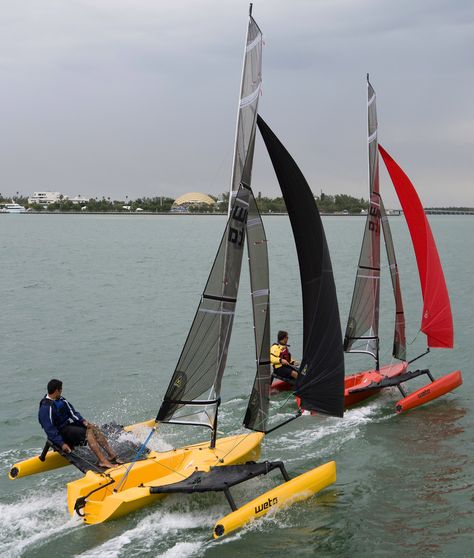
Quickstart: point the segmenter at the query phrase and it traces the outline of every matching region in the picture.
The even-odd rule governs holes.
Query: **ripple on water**
[[[71,518],[67,512],[65,505],[58,505],[58,502],[64,503],[64,491],[53,490],[49,491],[32,491],[28,496],[19,498],[15,503],[0,503],[0,545],[3,555],[12,557],[21,556],[24,551],[31,547],[52,539],[64,532],[78,528],[83,524],[79,518]]]

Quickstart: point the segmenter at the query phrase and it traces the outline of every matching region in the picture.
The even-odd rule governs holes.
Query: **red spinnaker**
[[[429,347],[438,348],[453,348],[454,339],[453,322],[449,297],[441,263],[432,232],[418,195],[409,178],[379,143],[378,147],[399,198],[411,236],[416,256],[424,303],[421,330],[426,334]]]

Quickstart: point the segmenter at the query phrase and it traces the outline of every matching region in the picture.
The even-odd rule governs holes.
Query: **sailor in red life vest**
[[[292,359],[288,347],[288,333],[285,331],[279,331],[277,336],[278,342],[272,345],[270,351],[270,360],[273,367],[273,374],[278,378],[293,384],[298,377],[298,373],[296,367],[298,363]]]

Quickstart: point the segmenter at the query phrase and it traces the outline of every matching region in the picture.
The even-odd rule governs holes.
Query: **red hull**
[[[346,409],[367,399],[379,393],[382,388],[361,392],[351,393],[351,390],[365,387],[373,382],[378,382],[385,377],[395,377],[402,374],[406,371],[408,365],[405,361],[389,365],[383,366],[379,371],[373,370],[369,370],[348,376],[345,379],[345,407]]]
[[[407,368],[407,362],[402,362],[391,365],[387,365],[381,368],[378,372],[374,370],[369,370],[345,377],[345,407],[346,409],[379,393],[380,389],[376,389],[364,392],[350,393],[350,390],[364,387],[373,382],[379,381],[384,377],[395,377],[405,372]],[[290,391],[294,388],[290,384],[282,380],[274,380],[271,386],[270,393],[272,395],[284,391]]]
[[[397,403],[396,408],[397,413],[401,413],[419,406],[433,400],[458,387],[462,384],[462,377],[461,372],[457,370],[446,375],[423,387],[412,393]]]
[[[287,391],[291,391],[293,390],[293,386],[292,386],[287,382],[283,380],[281,380],[275,379],[272,383],[270,389],[270,395],[274,395],[281,392]]]

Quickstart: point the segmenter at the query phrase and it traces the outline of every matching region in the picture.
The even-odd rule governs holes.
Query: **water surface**
[[[89,420],[131,423],[154,417],[183,345],[225,224],[224,217],[5,215],[0,217],[1,268],[0,275],[1,402],[0,555],[45,558],[61,549],[62,556],[148,557],[281,555],[334,557],[393,556],[471,556],[473,545],[473,383],[471,370],[473,327],[474,221],[472,217],[445,216],[429,217],[444,266],[453,306],[456,345],[454,351],[435,350],[418,364],[439,375],[458,368],[463,371],[465,385],[444,398],[400,417],[395,414],[397,391],[389,391],[365,405],[348,411],[344,419],[303,417],[265,439],[262,459],[284,459],[291,474],[297,474],[333,458],[338,464],[338,483],[314,498],[254,524],[217,544],[210,540],[214,521],[228,511],[223,495],[172,496],[160,504],[104,525],[84,526],[78,518],[68,517],[65,484],[80,475],[70,467],[12,482],[6,477],[10,464],[39,452],[45,440],[36,418],[38,405],[50,377],[64,380],[64,393]],[[288,329],[294,356],[301,354],[302,330],[299,276],[291,230],[286,216],[265,218],[270,253],[273,338],[278,329]],[[239,432],[254,371],[254,359],[248,273],[244,262],[238,308],[223,389],[220,428],[225,434]],[[323,219],[331,252],[343,326],[349,309],[364,220],[357,217],[328,217]],[[403,217],[394,217],[391,222],[400,270],[406,315],[410,358],[425,350],[424,336],[418,333],[421,311],[420,291],[415,261]],[[381,321],[383,362],[389,362],[394,310],[385,261]],[[272,486],[276,479],[264,478],[235,489],[236,502],[244,502]],[[271,402],[275,422],[294,413],[294,404],[284,394]],[[171,447],[197,433],[166,432],[154,442],[156,448]],[[350,355],[345,359],[348,372],[372,366],[368,357]],[[417,378],[412,389],[422,384]]]

